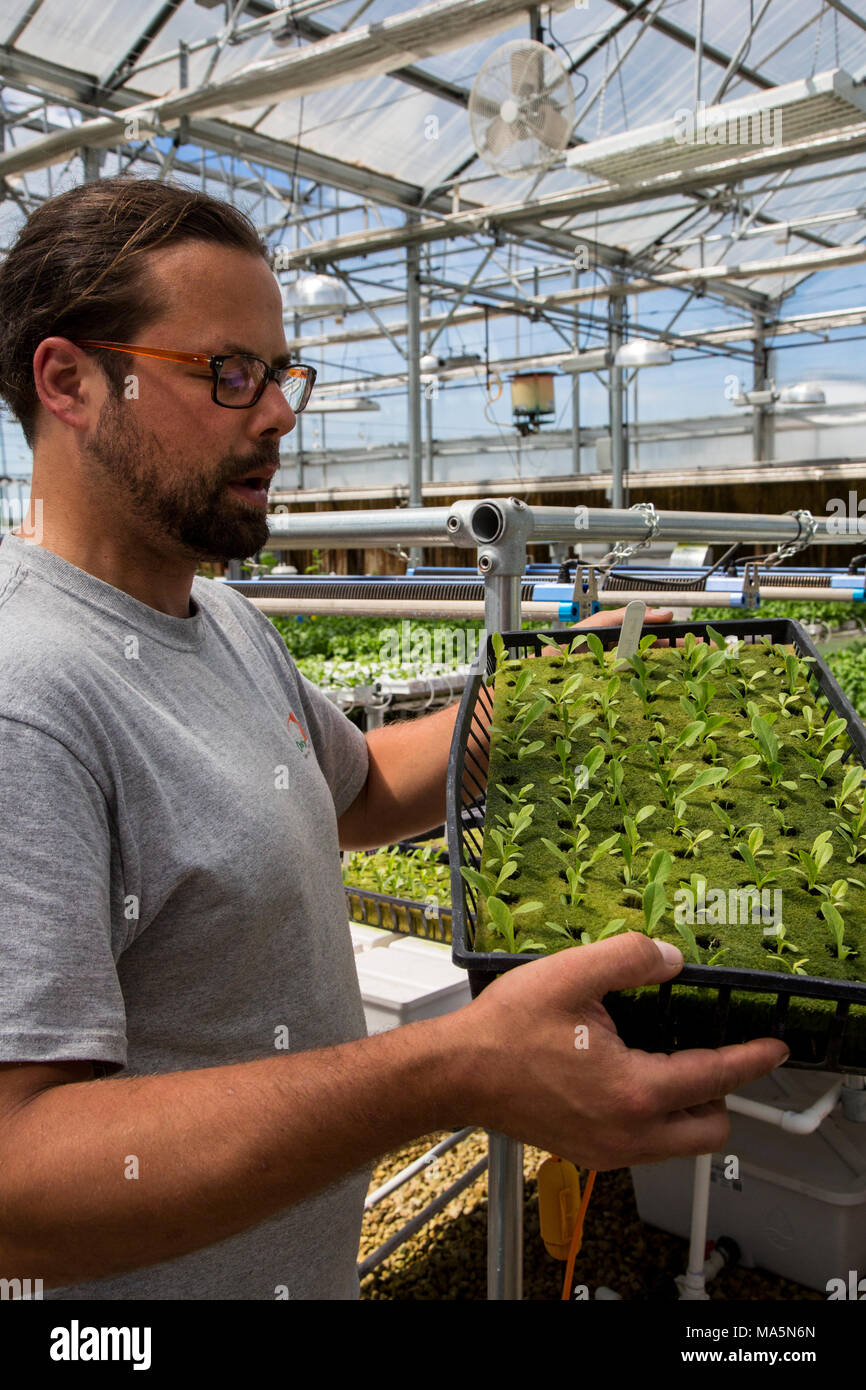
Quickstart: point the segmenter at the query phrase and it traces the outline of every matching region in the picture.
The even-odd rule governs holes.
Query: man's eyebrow
[[[217,355],[226,355],[239,354],[257,357],[261,355],[241,343],[229,342],[224,344]],[[284,352],[276,356],[271,363],[271,367],[278,368],[290,365],[292,358],[290,353]]]

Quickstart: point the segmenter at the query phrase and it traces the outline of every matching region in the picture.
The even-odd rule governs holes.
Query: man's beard
[[[226,456],[215,462],[209,477],[193,475],[177,482],[168,476],[175,461],[152,433],[143,433],[135,417],[134,404],[109,397],[104,403],[95,430],[82,446],[82,458],[96,467],[122,493],[136,517],[146,523],[149,536],[156,542],[169,537],[182,545],[192,557],[209,560],[243,559],[255,554],[267,544],[270,535],[265,511],[232,499],[227,492],[227,484],[243,476],[272,471],[279,463],[278,441],[263,442],[249,457]]]

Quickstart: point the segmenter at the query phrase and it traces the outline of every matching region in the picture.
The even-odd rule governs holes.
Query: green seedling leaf
[[[530,756],[544,748],[544,740],[536,740],[522,747],[518,751],[518,760],[522,760],[527,757]]]
[[[626,923],[626,919],[618,918],[609,921],[598,935],[596,940],[600,941],[617,933]]]
[[[658,879],[653,879],[645,888],[642,897],[642,906],[645,920],[647,935],[652,936],[656,925],[663,916],[668,904],[663,882]]]
[[[675,749],[692,746],[698,737],[703,733],[704,727],[704,720],[694,720],[686,725],[681,732],[674,746]]]
[[[536,911],[545,905],[540,901],[530,901],[528,902],[523,902],[511,909],[513,918],[514,917]]]
[[[675,922],[675,926],[677,931],[687,946],[693,962],[699,965],[702,963],[696,939],[692,930],[688,924],[684,923]]]
[[[779,746],[777,737],[768,722],[759,715],[754,715],[751,720],[751,728],[760,746],[767,763],[778,763]]]
[[[652,805],[646,805],[637,812],[634,818],[635,825],[638,825],[655,813],[658,807]]]
[[[466,881],[479,892],[481,896],[488,898],[492,896],[494,891],[494,883],[491,878],[469,866],[461,866],[460,872]]]
[[[548,838],[542,836],[541,843],[567,867],[572,867],[572,862],[570,857]]]
[[[545,928],[557,934],[570,939],[573,939],[571,931],[564,923],[547,919],[544,924]]]
[[[587,776],[592,777],[604,760],[605,754],[604,748],[597,744],[587,755],[583,764],[587,770]]]
[[[664,882],[669,876],[673,863],[672,857],[667,851],[659,850],[652,857],[649,864],[647,875],[649,882]]]
[[[604,670],[605,664],[605,657],[604,648],[602,643],[598,636],[591,632],[587,632],[586,637],[587,645],[595,658],[599,666]]]
[[[722,767],[710,767],[699,773],[686,788],[681,791],[680,796],[686,798],[701,788],[719,783],[727,777],[727,769]]]
[[[730,770],[728,777],[728,781],[740,773],[760,763],[761,759],[758,754],[749,754],[739,759]]]
[[[487,901],[487,906],[490,919],[497,934],[505,939],[509,951],[514,953],[515,947],[514,925],[512,913],[508,907],[502,900],[492,896]]]
[[[515,687],[512,693],[512,700],[515,702],[519,701],[530,685],[532,678],[532,672],[528,669],[524,669],[519,676]]]

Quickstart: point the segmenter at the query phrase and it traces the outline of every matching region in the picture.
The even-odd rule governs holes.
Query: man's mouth
[[[260,506],[267,506],[268,498],[268,490],[275,470],[265,470],[254,471],[237,480],[232,481],[228,485],[229,489],[249,503]]]

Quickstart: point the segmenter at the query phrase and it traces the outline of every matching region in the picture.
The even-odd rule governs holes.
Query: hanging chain
[[[785,513],[796,518],[798,523],[798,535],[792,542],[782,545],[774,552],[767,557],[763,564],[768,567],[788,558],[806,549],[811,543],[817,531],[818,523],[808,509],[799,509]]]

